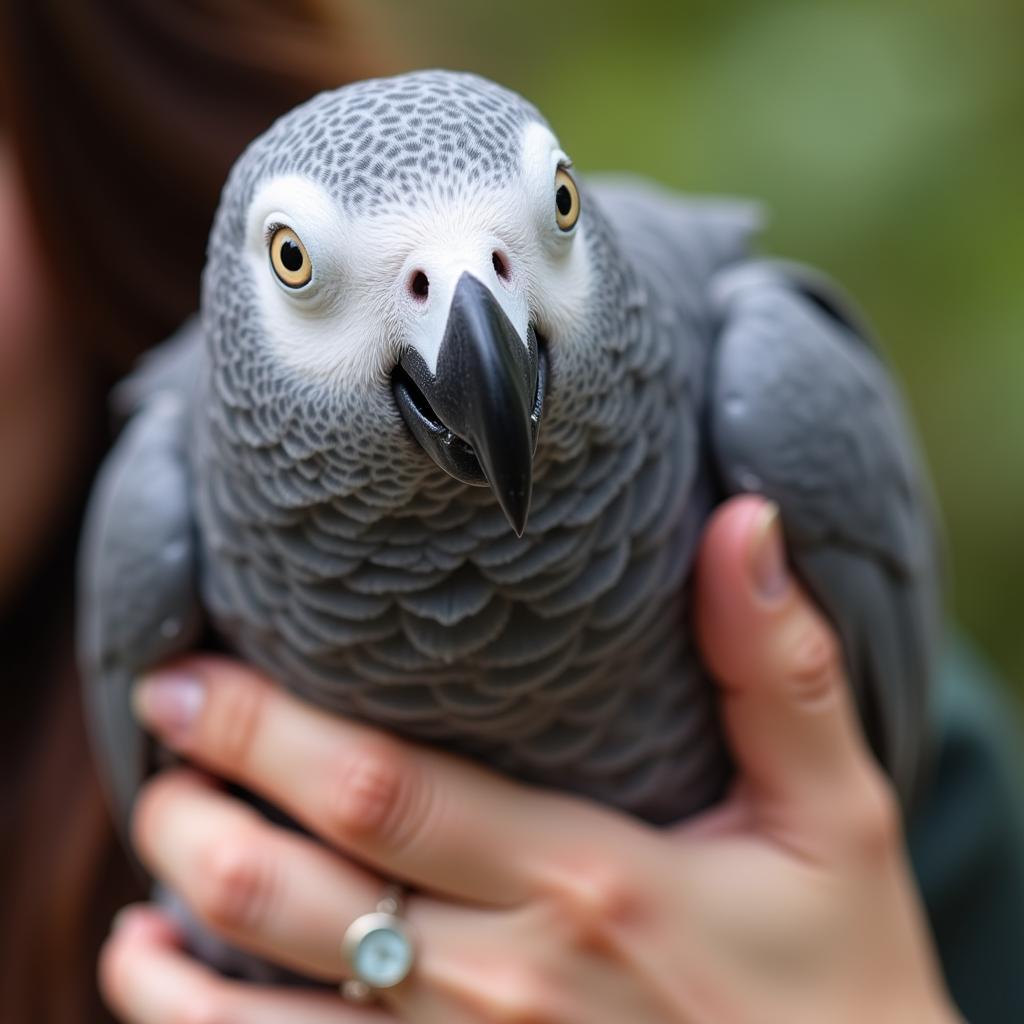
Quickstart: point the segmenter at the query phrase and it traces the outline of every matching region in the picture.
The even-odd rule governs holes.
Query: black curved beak
[[[397,405],[417,441],[442,469],[466,483],[490,486],[514,531],[521,537],[528,517],[532,488],[533,460],[546,383],[546,358],[531,327],[526,345],[490,290],[471,274],[463,273],[454,291],[435,372],[431,374],[418,351],[406,350],[391,380]]]

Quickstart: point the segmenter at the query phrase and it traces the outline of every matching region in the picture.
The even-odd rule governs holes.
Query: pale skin
[[[860,732],[832,632],[783,565],[775,508],[746,496],[724,505],[708,528],[700,553],[696,600],[700,643],[719,684],[722,719],[738,767],[737,782],[721,806],[672,830],[657,830],[584,800],[531,789],[462,761],[310,709],[243,665],[195,658],[143,683],[137,693],[138,715],[163,741],[215,776],[239,781],[289,812],[323,843],[273,827],[197,771],[176,768],[151,780],[138,801],[134,822],[136,848],[152,873],[180,892],[208,927],[240,946],[327,983],[345,978],[339,943],[348,924],[374,905],[389,878],[414,887],[406,909],[420,949],[413,973],[372,1008],[345,1004],[336,993],[277,990],[224,980],[184,954],[173,924],[154,907],[133,907],[120,915],[101,957],[101,984],[114,1011],[131,1024],[326,1024],[330,1022],[663,1022],[947,1022],[959,1019],[946,994],[905,855],[897,805]]]

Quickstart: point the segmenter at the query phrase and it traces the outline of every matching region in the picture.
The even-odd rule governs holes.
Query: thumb
[[[778,507],[753,495],[730,500],[717,511],[704,535],[698,560],[696,586],[696,633],[706,662],[719,683],[722,720],[744,792],[754,801],[757,821],[805,845],[846,833],[855,818],[854,807],[877,803],[886,790],[862,734],[842,664],[840,648],[833,630],[787,570]]]

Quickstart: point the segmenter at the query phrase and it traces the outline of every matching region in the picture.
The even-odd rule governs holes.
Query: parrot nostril
[[[495,250],[492,254],[492,264],[495,272],[500,279],[507,281],[510,277],[510,272],[506,258],[499,251]]]
[[[425,273],[421,271],[415,271],[411,278],[409,287],[413,297],[419,301],[423,301],[428,297],[429,291],[429,281]]]

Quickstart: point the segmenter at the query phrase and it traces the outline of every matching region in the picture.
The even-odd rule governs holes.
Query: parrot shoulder
[[[111,400],[114,413],[121,419],[129,417],[161,393],[170,393],[188,398],[196,388],[202,354],[202,330],[199,315],[194,315],[184,322],[178,330],[166,340],[143,355],[129,375],[117,384],[112,393]]]
[[[754,238],[763,228],[766,217],[763,206],[755,201],[738,198],[681,194],[644,178],[626,175],[597,175],[586,178],[587,188],[627,249],[635,246],[638,265],[650,264],[651,246],[665,245],[668,267],[686,266],[687,271],[700,276],[747,257]]]
[[[927,692],[941,627],[941,550],[931,486],[898,390],[858,311],[820,275],[785,262],[745,261],[719,272],[711,283],[711,302],[718,323],[710,374],[710,450],[725,493],[758,492],[779,504],[789,553],[797,573],[837,626],[870,739],[905,800],[915,791],[926,748]]]
[[[79,555],[77,644],[90,739],[119,824],[126,827],[133,798],[148,770],[149,750],[131,712],[131,689],[138,676],[159,662],[189,649],[199,636],[201,617],[197,586],[195,531],[187,466],[188,405],[183,394],[170,387],[155,387],[151,376],[145,393],[135,395],[140,405],[100,470],[88,507]]]

